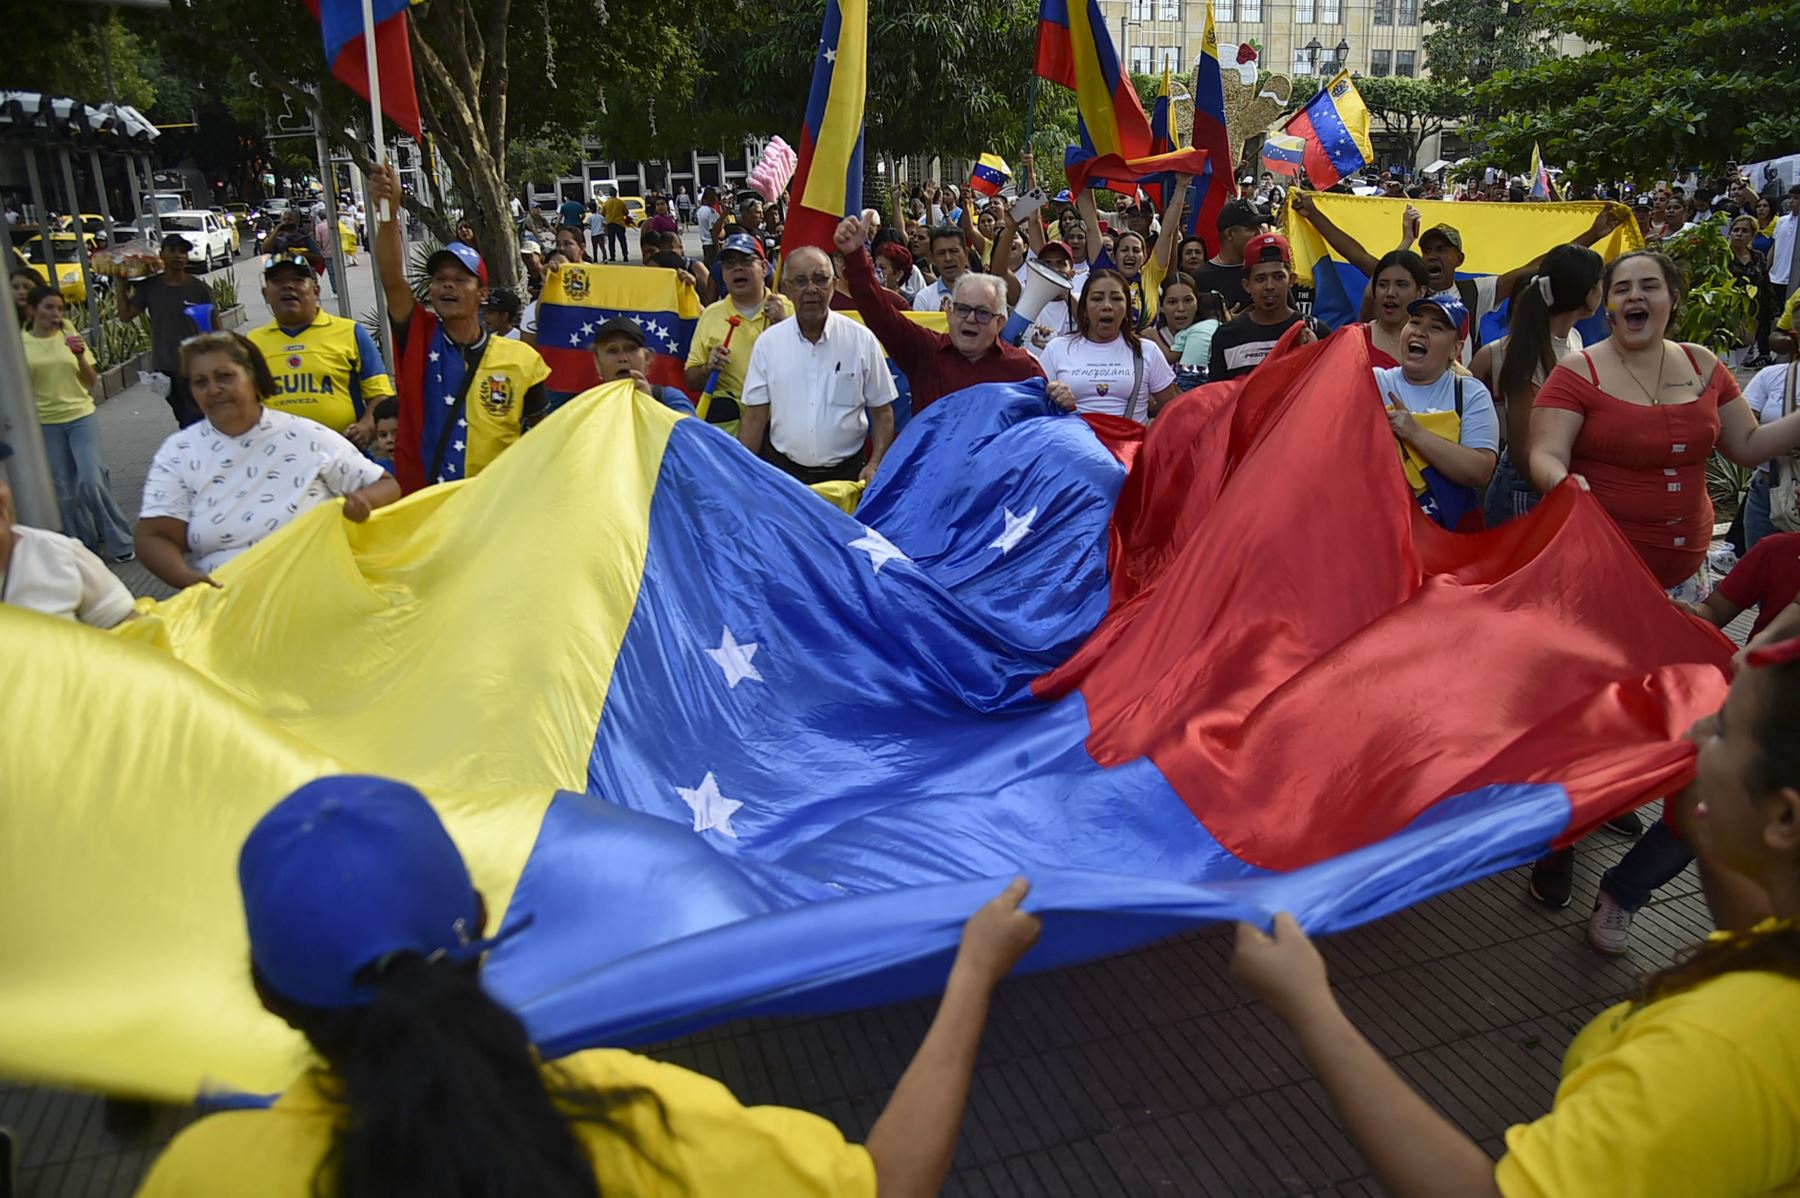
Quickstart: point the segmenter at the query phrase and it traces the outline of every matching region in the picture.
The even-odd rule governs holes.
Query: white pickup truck
[[[218,216],[210,211],[194,209],[184,209],[161,214],[160,221],[165,234],[180,234],[189,244],[189,264],[204,269],[230,265],[233,258],[231,233]]]

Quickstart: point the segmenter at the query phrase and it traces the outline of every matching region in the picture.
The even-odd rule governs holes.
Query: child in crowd
[[[393,469],[392,461],[397,432],[398,418],[398,399],[391,395],[377,402],[374,409],[375,426],[374,437],[364,451],[370,459],[391,473]]]

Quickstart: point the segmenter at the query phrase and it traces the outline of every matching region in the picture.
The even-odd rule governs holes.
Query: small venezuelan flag
[[[1303,139],[1284,133],[1272,132],[1267,134],[1260,156],[1264,168],[1274,173],[1297,177],[1302,167],[1306,144]]]
[[[984,153],[980,157],[971,174],[968,184],[969,189],[980,194],[990,196],[997,195],[1011,178],[1010,170],[1003,158],[990,153]]]
[[[547,386],[556,391],[581,392],[599,384],[593,349],[596,328],[605,321],[620,316],[633,320],[643,331],[652,356],[647,381],[685,390],[684,365],[701,308],[694,290],[682,283],[672,269],[576,264],[551,271],[538,304],[538,350],[552,371]]]
[[[423,139],[410,50],[407,10],[419,0],[373,0],[374,40],[384,115],[416,139]],[[303,0],[309,10],[320,21],[325,58],[333,75],[363,99],[369,100],[368,73],[362,7],[358,0]]]
[[[1327,188],[1366,165],[1374,157],[1369,135],[1370,119],[1369,114],[1347,71],[1340,72],[1288,122],[1284,131],[1305,141],[1304,166],[1307,176],[1314,187]]]

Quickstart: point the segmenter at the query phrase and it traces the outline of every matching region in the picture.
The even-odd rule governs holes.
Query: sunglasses
[[[262,269],[266,272],[280,265],[297,265],[305,268],[310,271],[313,267],[310,258],[303,252],[290,252],[264,255],[262,261]]]
[[[987,309],[975,307],[960,303],[953,303],[951,311],[956,317],[973,319],[977,325],[984,327],[997,318],[997,314]]]

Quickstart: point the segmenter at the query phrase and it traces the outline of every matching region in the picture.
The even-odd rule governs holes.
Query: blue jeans
[[[98,552],[103,546],[107,555],[115,558],[133,550],[132,530],[110,491],[110,475],[103,461],[97,416],[90,413],[71,422],[41,426],[58,502],[66,525],[64,531]]]
[[[1675,835],[1666,822],[1658,820],[1653,823],[1619,863],[1603,873],[1600,888],[1628,911],[1636,912],[1649,902],[1653,891],[1677,877],[1695,857],[1691,845]]]
[[[1772,475],[1764,470],[1758,469],[1748,490],[1745,502],[1745,546],[1746,552],[1761,539],[1779,532],[1771,520],[1771,497]]]
[[[1529,481],[1514,468],[1509,448],[1501,453],[1488,487],[1484,507],[1484,520],[1487,528],[1492,528],[1530,512],[1542,498]]]

